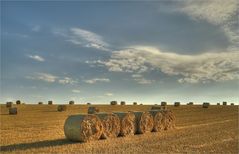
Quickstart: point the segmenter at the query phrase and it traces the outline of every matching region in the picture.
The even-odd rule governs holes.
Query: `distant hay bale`
[[[152,105],[151,110],[161,110],[162,109],[161,106],[153,106]]]
[[[125,101],[120,101],[122,102],[119,104],[124,105],[127,103]]]
[[[227,102],[225,101],[224,100],[223,105],[227,105]]]
[[[202,106],[204,108],[208,108],[210,104],[211,103],[205,102],[204,102]]]
[[[154,123],[153,131],[156,132],[161,132],[159,131],[164,130],[165,126],[165,124],[163,122],[163,114],[158,110],[151,110],[149,111],[150,113],[153,117]]]
[[[180,102],[175,102],[174,105],[176,107],[180,106]]]
[[[42,102],[38,102],[39,105],[42,105],[44,103]]]
[[[162,103],[161,101],[161,106],[166,106],[167,104],[167,102],[163,101]]]
[[[117,105],[117,101],[111,101],[110,104],[113,105]]]
[[[10,107],[9,110],[9,114],[12,115],[16,115],[17,113],[17,108],[16,107],[12,108],[14,107]]]
[[[17,105],[20,105],[21,103],[20,99],[19,101],[18,99],[16,102]]]
[[[103,127],[103,132],[101,136],[101,138],[105,139],[110,138],[114,138],[118,136],[120,132],[120,120],[118,116],[114,114],[106,113],[100,113],[96,114],[101,120]]]
[[[120,136],[130,136],[135,134],[137,129],[136,128],[136,118],[134,114],[135,113],[129,112],[117,112],[113,113],[115,114],[119,117],[120,121],[120,125],[121,127],[120,132]]]
[[[153,129],[154,125],[153,116],[148,112],[132,112],[135,114],[136,120],[136,124],[137,128],[136,133],[141,134],[148,133],[146,132],[151,132]]]
[[[6,105],[6,107],[12,107],[13,106],[13,102],[7,102]]]
[[[48,101],[48,105],[52,105],[53,103],[53,101]]]
[[[190,102],[186,105],[193,105],[195,103],[192,102]]]
[[[67,110],[67,106],[65,105],[58,105],[57,110],[59,112],[66,111]]]
[[[87,105],[91,105],[92,104],[88,102]]]
[[[217,105],[220,105],[220,103],[217,103]]]
[[[72,140],[70,141],[88,142],[86,141],[98,140],[101,136],[103,132],[103,126],[101,120],[95,115],[72,115],[67,118],[64,125],[64,133],[67,139]]]
[[[235,103],[231,103],[232,107],[234,104]]]
[[[153,105],[157,105],[159,104],[155,104]]]
[[[144,105],[142,103],[139,105]]]
[[[69,105],[74,105],[74,101],[69,101]]]
[[[91,106],[93,107],[89,107],[88,110],[88,114],[94,114],[99,112],[99,109],[95,107]]]
[[[133,102],[133,105],[137,105],[137,102]]]

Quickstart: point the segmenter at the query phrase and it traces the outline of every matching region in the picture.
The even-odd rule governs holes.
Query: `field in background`
[[[16,153],[72,153],[152,153],[167,152],[171,153],[180,152],[200,152],[231,153],[238,153],[238,106],[211,106],[207,109],[202,108],[201,106],[193,105],[184,105],[179,107],[169,106],[176,116],[176,129],[162,132],[160,133],[152,133],[140,135],[136,135],[131,137],[121,137],[114,139],[102,140],[85,143],[76,143],[66,140],[64,134],[63,129],[64,121],[69,115],[87,112],[88,106],[86,105],[68,105],[67,112],[56,112],[57,105],[14,105],[18,107],[18,115],[8,115],[8,111],[5,105],[1,105],[1,118],[0,122],[1,132],[0,131],[1,139],[0,143],[1,149],[1,153],[7,153],[11,152]],[[152,106],[142,105],[127,105],[123,106],[97,105],[93,105],[98,107],[101,112],[124,111],[148,111]]]

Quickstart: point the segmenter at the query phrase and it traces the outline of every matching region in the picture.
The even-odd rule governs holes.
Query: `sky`
[[[188,0],[170,1],[130,1],[100,1],[83,2],[75,1],[43,1],[39,2],[29,1],[1,1],[1,93],[0,102],[21,100],[27,103],[45,102],[51,100],[57,103],[66,103],[72,99],[77,103],[103,103],[108,104],[111,100],[124,101],[130,104],[135,101],[145,104],[153,104],[165,101],[172,103],[178,101],[185,103],[192,101],[198,104],[205,102],[215,103],[225,101],[239,104],[239,59],[238,0],[192,1]]]

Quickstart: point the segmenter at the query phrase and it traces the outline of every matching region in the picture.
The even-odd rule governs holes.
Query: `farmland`
[[[87,113],[88,105],[68,105],[66,112],[57,112],[57,105],[13,105],[18,107],[18,115],[8,115],[8,111],[5,105],[1,105],[1,133],[0,131],[1,139],[0,143],[1,149],[1,153],[86,153],[160,153],[158,152],[167,153],[198,152],[231,153],[238,153],[238,106],[211,106],[205,109],[198,105],[182,105],[178,107],[168,106],[174,113],[176,117],[176,129],[160,132],[154,132],[146,134],[127,137],[120,137],[113,139],[102,140],[85,143],[71,142],[65,139],[63,128],[66,118],[70,115],[82,113]],[[102,112],[127,111],[146,111],[148,110],[153,106],[147,105],[95,105]]]

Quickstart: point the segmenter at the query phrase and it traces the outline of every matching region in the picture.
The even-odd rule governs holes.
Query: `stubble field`
[[[0,134],[0,138],[1,154],[8,153],[111,153],[165,153],[182,153],[186,152],[191,153],[207,153],[211,152],[216,153],[238,153],[238,106],[210,106],[207,110],[197,105],[183,105],[179,107],[168,106],[174,113],[176,117],[176,129],[167,131],[150,133],[141,135],[137,135],[129,137],[120,137],[113,139],[102,140],[83,143],[71,142],[65,139],[63,128],[65,120],[69,115],[82,113],[86,113],[89,106],[85,105],[68,105],[67,112],[57,112],[57,105],[14,105],[18,107],[18,115],[8,115],[8,111],[5,105],[1,105],[1,113],[0,125],[1,129]],[[119,105],[114,106],[108,105],[93,105],[98,107],[103,112],[126,111],[148,111],[153,106],[147,105],[127,105],[123,106]]]

